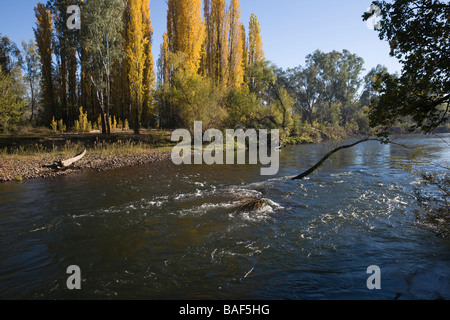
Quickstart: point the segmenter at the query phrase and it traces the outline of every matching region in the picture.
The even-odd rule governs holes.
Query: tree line
[[[348,132],[365,132],[389,120],[391,126],[399,116],[408,117],[407,108],[391,108],[390,100],[401,104],[405,100],[394,92],[412,80],[404,75],[391,75],[386,68],[380,65],[365,74],[363,59],[347,50],[327,52],[315,51],[306,57],[305,65],[283,70],[266,59],[261,34],[261,25],[256,15],[252,14],[247,27],[241,22],[240,0],[167,0],[167,24],[158,59],[153,58],[153,31],[149,0],[50,0],[45,5],[40,3],[35,7],[36,24],[34,30],[35,39],[23,44],[21,50],[5,36],[0,38],[1,87],[1,130],[6,131],[23,121],[23,112],[27,109],[28,121],[38,125],[49,126],[57,121],[70,128],[77,127],[80,117],[89,119],[104,133],[110,133],[114,122],[129,123],[137,135],[144,128],[192,128],[194,121],[202,121],[205,129],[247,127],[281,128],[284,133],[295,133],[306,127],[312,128],[339,127]],[[77,4],[81,12],[81,29],[68,28],[68,6]],[[396,15],[396,21],[382,22],[381,38],[392,36],[392,29],[399,20]],[[439,22],[448,7],[434,0],[435,19]],[[392,55],[402,56],[398,37],[391,41]],[[436,102],[432,106],[440,111],[443,94],[435,90]],[[425,80],[415,93],[415,98],[431,97],[418,91],[427,89]],[[440,25],[429,24],[437,42],[442,41],[438,34]],[[392,8],[383,2],[375,2],[387,14]],[[415,121],[424,116],[430,103],[422,108]],[[410,12],[404,8],[393,8],[401,11]],[[420,54],[410,55],[417,60]],[[399,6],[405,6],[402,1],[397,1]],[[442,92],[449,88],[440,86]],[[435,69],[426,70],[430,75]]]

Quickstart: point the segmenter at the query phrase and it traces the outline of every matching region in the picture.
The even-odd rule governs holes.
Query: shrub
[[[83,107],[80,107],[79,110],[79,120],[78,118],[79,125],[79,129],[75,131],[80,132],[86,132],[88,128],[87,127],[88,125],[87,112],[85,113],[83,113]]]
[[[51,123],[51,127],[54,133],[57,133],[58,125],[57,120],[56,122],[55,117],[53,117]]]
[[[74,124],[74,131],[76,132],[80,132],[80,124],[78,120],[76,120]]]
[[[67,129],[65,124],[64,124],[62,119],[58,121],[58,131],[62,133],[66,132],[66,128]]]

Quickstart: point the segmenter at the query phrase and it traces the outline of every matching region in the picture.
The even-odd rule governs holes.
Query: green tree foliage
[[[0,33],[0,66],[5,74],[13,74],[14,70],[21,66],[22,62],[22,56],[19,49],[15,43],[10,40],[7,36],[2,36]]]
[[[20,122],[21,117],[25,106],[25,103],[21,97],[17,93],[16,82],[11,74],[4,72],[0,66],[0,131],[5,132],[11,129]]]
[[[266,96],[265,103],[262,105],[268,106],[268,111],[265,117],[272,116],[271,120],[278,128],[286,129],[292,125],[292,108],[294,103],[294,99],[288,91],[287,89],[288,83],[287,75],[285,71],[266,62],[262,64],[261,63],[263,72],[258,81],[263,84],[265,88]]]
[[[24,97],[26,93],[25,87],[23,83],[22,70],[23,58],[17,45],[6,36],[0,36],[0,131],[6,132],[18,125],[21,119],[25,105]]]
[[[186,61],[185,55],[181,52],[170,55],[170,68],[173,72],[171,78],[172,84],[164,93],[167,101],[169,110],[165,110],[170,117],[168,125],[173,127],[193,129],[194,121],[202,121],[204,129],[221,127],[226,116],[222,101],[223,99],[223,91],[216,87],[211,78],[205,78],[198,74],[193,73],[183,67]]]
[[[380,93],[380,97],[371,107],[370,118],[372,127],[381,127],[383,133],[387,133],[397,120],[401,120],[404,117],[411,117],[414,123],[410,130],[418,129],[429,133],[448,119],[448,115],[450,99],[450,6],[448,1],[428,0],[397,0],[392,2],[382,1],[376,1],[372,3],[380,8],[382,18],[378,30],[380,39],[388,41],[391,49],[390,54],[398,59],[404,66],[400,76],[381,74],[377,77],[375,87]],[[371,17],[371,13],[365,13],[362,18],[366,20]]]
[[[121,34],[123,26],[122,21],[123,12],[125,7],[123,1],[119,0],[90,0],[84,6],[82,11],[83,45],[87,50],[88,54],[83,61],[83,67],[91,83],[95,90],[98,103],[100,107],[102,119],[102,133],[111,133],[108,119],[110,115],[109,107],[111,88],[111,71],[115,61],[121,58],[123,54],[123,39]]]
[[[363,82],[361,75],[363,68],[363,59],[351,53],[347,49],[342,52],[333,51],[329,53],[324,53],[318,50],[307,56],[305,68],[301,66],[287,70],[285,85],[294,98],[294,109],[302,115],[304,120],[311,125],[316,121],[320,123],[335,126],[351,127],[356,123],[356,114],[361,122],[363,114],[360,112],[361,106],[359,93]]]
[[[249,90],[248,86],[238,87],[230,88],[225,99],[226,110],[228,115],[226,122],[227,127],[231,128],[244,127],[251,127],[255,128],[259,124],[257,123],[258,105],[259,105],[257,96]]]
[[[364,90],[361,96],[360,102],[362,106],[370,106],[373,99],[378,99],[379,93],[375,89],[376,84],[380,76],[382,77],[389,74],[387,67],[380,65],[375,66],[377,67],[372,68],[364,78]]]
[[[313,125],[315,108],[316,108],[320,100],[321,84],[318,77],[319,75],[319,67],[315,64],[310,63],[304,69],[301,66],[288,70],[289,84],[290,91],[294,93],[295,99],[294,107],[296,111],[300,113],[306,121],[308,121],[310,125]]]
[[[307,57],[308,64],[316,64],[319,68],[318,82],[320,82],[321,98],[321,102],[318,107],[319,118],[320,122],[328,122],[334,125],[340,124],[345,125],[356,108],[357,94],[361,84],[360,74],[362,70],[364,61],[360,58],[346,50],[341,53],[336,51],[325,53],[318,51]],[[338,107],[342,110],[338,120],[336,117]]]
[[[284,71],[271,64],[269,61],[261,61],[247,66],[247,77],[251,77],[255,83],[258,83],[258,92],[249,88],[250,97],[256,102],[254,107],[251,109],[251,119],[255,126],[262,126],[274,128],[282,128],[283,130],[292,125],[292,108],[294,101],[287,89],[287,80]],[[247,90],[240,92],[245,94],[244,97],[248,96]]]
[[[23,58],[21,53],[16,44],[12,41],[6,36],[2,36],[4,37],[0,37],[0,66],[5,74],[10,75],[14,82],[14,92],[22,98],[26,93],[26,89],[23,83],[23,73],[22,75]]]
[[[344,126],[351,122],[351,119],[359,107],[359,97],[358,93],[363,81],[360,76],[363,69],[364,60],[356,55],[351,53],[345,49],[342,53],[340,62],[338,66],[340,85],[338,92],[338,97],[337,97],[341,104],[341,124]]]

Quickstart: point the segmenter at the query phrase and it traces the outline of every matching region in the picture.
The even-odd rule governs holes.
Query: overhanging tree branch
[[[411,148],[402,144],[398,143],[388,140],[382,140],[379,138],[375,138],[367,137],[363,139],[356,142],[352,144],[340,146],[341,147],[336,148],[328,153],[315,165],[306,171],[299,175],[291,179],[294,180],[301,180],[305,178],[313,173],[324,164],[327,159],[328,159],[334,154],[344,149],[348,149],[356,146],[362,143],[370,141],[377,141],[381,143],[386,143],[398,145],[405,148],[410,149],[412,149]]]
[[[306,171],[299,175],[291,179],[294,180],[301,180],[315,172],[319,167],[323,165],[324,162],[334,154],[341,150],[351,148],[359,144],[369,141],[378,141],[378,139],[368,137],[352,144],[348,145],[341,146],[331,151],[327,154],[315,165]]]

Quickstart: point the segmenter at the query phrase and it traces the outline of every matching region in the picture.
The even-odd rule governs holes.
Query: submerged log
[[[86,155],[87,151],[86,148],[82,153],[78,155],[73,158],[67,160],[61,161],[55,161],[54,164],[54,168],[56,168],[58,170],[65,170],[71,166],[76,162],[80,160]]]
[[[268,205],[266,200],[265,199],[254,197],[256,198],[250,197],[241,200],[243,202],[240,206],[238,210],[238,212],[242,213],[245,212],[252,212],[260,210],[263,208]]]

